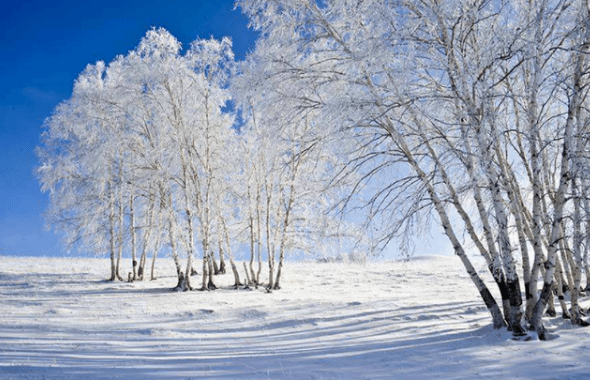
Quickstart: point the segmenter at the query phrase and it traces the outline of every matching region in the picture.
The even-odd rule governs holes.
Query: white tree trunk
[[[109,197],[109,226],[110,248],[111,275],[110,281],[117,281],[116,262],[116,251],[115,220],[115,208],[114,195],[111,190]]]
[[[485,284],[471,263],[455,233],[446,211],[426,173],[422,169],[416,160],[405,142],[403,137],[398,134],[392,122],[386,117],[385,129],[389,134],[391,138],[400,148],[409,164],[414,170],[426,188],[428,192],[439,217],[445,233],[453,246],[455,253],[459,256],[471,279],[478,290],[485,304],[492,316],[493,324],[494,328],[498,329],[506,326],[503,316],[494,298]]]
[[[132,281],[137,281],[137,268],[138,264],[137,259],[136,233],[135,220],[134,199],[134,195],[133,190],[130,195],[129,203],[130,215],[130,222],[129,224],[130,228],[131,244],[132,266]]]

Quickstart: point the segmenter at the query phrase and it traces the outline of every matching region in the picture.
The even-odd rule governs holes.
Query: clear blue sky
[[[39,255],[52,256],[64,253],[54,233],[45,231],[42,213],[47,208],[47,196],[42,194],[33,172],[37,163],[34,149],[38,145],[44,119],[49,116],[57,104],[70,97],[74,80],[87,64],[102,60],[109,63],[117,54],[125,54],[136,46],[150,27],[165,27],[186,46],[197,37],[205,38],[231,36],[237,58],[241,59],[254,46],[255,34],[247,28],[247,19],[237,10],[233,11],[233,0],[151,1],[147,0],[33,1],[23,0],[4,3],[0,16],[0,255]]]

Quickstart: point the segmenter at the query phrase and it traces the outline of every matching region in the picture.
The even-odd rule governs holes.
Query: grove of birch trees
[[[533,330],[541,340],[551,338],[543,323],[544,313],[555,315],[556,296],[564,316],[579,326],[588,326],[578,300],[590,286],[588,251],[590,247],[590,160],[590,118],[588,92],[590,61],[590,4],[581,0],[418,0],[237,0],[237,4],[260,34],[254,50],[241,63],[234,60],[230,40],[197,40],[183,53],[179,42],[162,28],[149,31],[135,50],[108,63],[90,64],[75,82],[72,97],[60,105],[46,123],[37,176],[51,198],[48,220],[70,245],[80,244],[111,257],[111,280],[153,278],[156,255],[162,251],[176,262],[179,290],[192,290],[191,273],[202,272],[201,289],[216,289],[214,274],[225,272],[227,259],[238,287],[245,284],[279,289],[286,255],[296,252],[370,254],[398,241],[404,246],[428,228],[441,228],[487,306],[495,328],[508,328],[517,337]],[[493,283],[475,269],[474,254],[486,261]],[[132,257],[132,273],[121,274],[123,251]],[[238,266],[236,251],[247,252],[243,269]],[[489,287],[497,287],[501,299],[495,299]]]
[[[474,0],[441,2],[433,0],[409,1],[397,0],[269,1],[243,0],[238,2],[262,37],[242,68],[235,85],[257,100],[253,103],[270,116],[274,107],[298,120],[311,119],[319,137],[326,136],[340,143],[331,149],[345,165],[331,181],[349,182],[355,174],[359,193],[342,198],[339,206],[344,212],[363,209],[379,234],[376,238],[380,244],[418,232],[429,217],[439,223],[490,311],[495,328],[506,326],[516,335],[526,334],[525,327],[535,331],[541,340],[548,337],[541,318],[547,308],[554,314],[553,295],[557,294],[565,317],[578,325],[587,326],[578,302],[582,286],[582,272],[588,273],[588,240],[590,236],[590,212],[588,201],[588,54],[590,31],[589,5],[584,1],[510,1]],[[467,255],[467,249],[484,257],[502,299],[496,300]],[[565,291],[571,302],[566,305]]]
[[[308,136],[310,127],[305,122],[279,133],[257,122],[253,111],[245,109],[251,116],[240,128],[236,127],[236,113],[227,109],[230,99],[229,80],[236,69],[230,40],[196,40],[183,55],[180,43],[165,29],[153,29],[148,32],[136,49],[106,65],[102,61],[88,66],[75,82],[72,97],[61,104],[47,121],[42,146],[37,150],[41,161],[38,173],[43,189],[50,193],[50,207],[45,217],[63,235],[65,243],[99,254],[110,254],[111,281],[155,279],[155,260],[160,251],[174,259],[178,277],[177,290],[216,289],[214,275],[226,272],[226,260],[235,278],[235,286],[262,285],[263,262],[268,263],[265,287],[278,290],[286,253],[310,251],[312,246],[337,246],[345,244],[336,229],[343,226],[325,213],[331,192],[326,185],[327,170],[332,167],[331,158]],[[234,259],[235,247],[248,247],[250,260],[245,282]],[[131,256],[132,272],[122,273],[124,251]],[[195,271],[203,274],[200,287],[190,281]]]

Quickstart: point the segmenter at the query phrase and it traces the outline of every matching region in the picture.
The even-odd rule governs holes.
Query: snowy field
[[[210,292],[173,293],[169,290],[176,284],[171,260],[160,260],[158,270],[162,275],[158,281],[131,284],[104,282],[108,275],[108,261],[96,259],[18,259],[1,256],[0,279],[0,379],[295,379],[300,380],[359,379],[590,379],[590,329],[574,328],[559,318],[545,320],[558,339],[550,341],[513,341],[506,331],[494,331],[490,325],[491,320],[476,291],[455,257],[420,257],[407,262],[379,262],[362,265],[331,263],[288,263],[280,291],[268,293],[262,290],[231,290],[232,274],[217,277],[217,283],[228,288]],[[590,306],[590,298],[585,297],[581,305]]]

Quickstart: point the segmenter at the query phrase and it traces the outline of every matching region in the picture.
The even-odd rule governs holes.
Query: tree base
[[[198,290],[202,291],[212,291],[218,289],[218,288],[214,283],[210,283],[205,287],[203,287]]]
[[[219,266],[218,274],[226,274],[226,267],[224,262],[221,262],[221,264]]]
[[[513,337],[519,338],[521,337],[528,336],[528,334],[527,332],[522,326],[518,326],[515,330],[515,328],[512,329],[512,333]]]
[[[515,341],[531,341],[532,339],[532,337],[530,335],[526,334],[523,336],[513,336],[512,340]]]
[[[194,289],[190,286],[190,284],[185,277],[183,272],[178,273],[178,282],[176,286],[172,290],[172,291],[179,292],[190,291]]]

